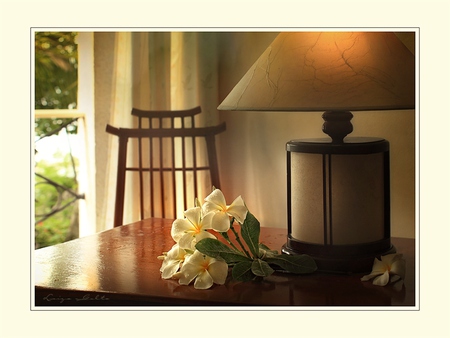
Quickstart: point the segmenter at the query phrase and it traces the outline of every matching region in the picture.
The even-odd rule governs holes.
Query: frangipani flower
[[[184,263],[180,271],[175,277],[179,277],[179,283],[182,285],[189,285],[195,278],[194,287],[197,289],[208,289],[215,283],[220,285],[224,284],[228,273],[228,264],[224,261],[218,260],[214,258],[207,256],[196,250]]]
[[[375,258],[371,274],[361,277],[361,281],[367,281],[374,278],[373,283],[374,285],[383,286],[387,285],[390,282],[396,282],[404,279],[405,275],[406,267],[406,263],[403,258],[402,254],[390,254],[381,257],[381,261]]]
[[[225,198],[221,190],[215,189],[212,193],[205,198],[205,202],[202,207],[205,213],[208,217],[212,213],[212,218],[207,220],[211,220],[211,228],[219,232],[225,232],[229,230],[230,226],[230,216],[233,217],[241,224],[243,223],[246,217],[248,211],[243,200],[241,196],[237,197],[231,204],[227,206]]]
[[[160,270],[162,274],[162,279],[168,279],[172,278],[179,269],[181,265],[184,261],[189,255],[184,249],[180,248],[178,244],[174,244],[170,251],[161,256],[157,257],[163,260],[162,266],[161,266]]]
[[[205,238],[217,238],[205,230],[210,229],[211,222],[207,219],[213,216],[211,215],[204,218],[202,216],[202,211],[201,207],[195,207],[185,211],[185,219],[177,219],[173,222],[171,231],[171,235],[175,242],[179,244],[180,248],[185,249],[194,250],[197,242]]]

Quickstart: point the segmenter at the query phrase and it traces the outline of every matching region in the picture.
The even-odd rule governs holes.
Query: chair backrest
[[[226,129],[225,123],[210,127],[195,127],[194,116],[202,111],[199,106],[192,109],[172,111],[163,110],[157,111],[148,111],[133,109],[131,114],[138,118],[138,128],[117,128],[108,124],[105,131],[119,137],[119,147],[114,227],[124,224],[123,219],[125,196],[125,183],[128,171],[138,175],[137,181],[139,188],[139,205],[140,219],[151,217],[175,218],[182,202],[185,211],[198,195],[201,183],[208,179],[210,186],[206,189],[220,188],[219,173],[215,142],[215,135],[222,132]],[[127,162],[133,162],[130,166]]]

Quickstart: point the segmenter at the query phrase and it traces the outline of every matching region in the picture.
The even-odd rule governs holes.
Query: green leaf
[[[259,243],[259,258],[264,259],[268,257],[273,257],[279,254],[277,250],[272,250],[264,244],[263,243]]]
[[[274,271],[269,265],[268,263],[260,259],[255,259],[257,260],[254,260],[251,266],[251,270],[253,274],[257,276],[266,277],[272,274]]]
[[[241,253],[229,247],[225,244],[216,239],[209,238],[205,238],[198,242],[195,246],[197,250],[206,255],[215,258],[220,257],[225,260],[227,264],[239,262],[244,261],[249,261],[250,259]]]
[[[259,221],[249,212],[248,212],[245,220],[241,227],[241,234],[243,238],[250,250],[254,257],[259,257],[259,245],[260,225]]]
[[[244,282],[252,280],[255,276],[252,272],[252,261],[243,261],[238,263],[233,267],[232,272],[232,277],[237,281]]]
[[[267,257],[266,259],[267,263],[279,266],[280,267],[290,273],[303,274],[311,273],[317,270],[317,266],[314,260],[310,256],[306,255],[294,255],[280,254],[273,257]]]

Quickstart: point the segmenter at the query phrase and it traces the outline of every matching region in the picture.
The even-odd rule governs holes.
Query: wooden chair
[[[184,210],[191,207],[196,197],[205,197],[198,196],[200,176],[205,180],[209,173],[210,190],[213,187],[220,188],[219,173],[215,142],[215,135],[226,130],[225,123],[209,127],[195,127],[194,116],[202,111],[199,106],[192,109],[172,111],[163,110],[159,111],[146,111],[133,108],[132,115],[138,117],[138,128],[117,128],[108,124],[105,129],[109,133],[119,137],[119,149],[114,224],[114,228],[123,224],[123,219],[125,196],[125,184],[127,172],[133,172],[138,175],[140,219],[151,217],[176,218],[178,201],[182,198]],[[130,149],[136,153],[134,163],[128,166]],[[207,161],[199,161],[199,153],[206,153]],[[191,181],[189,190],[187,180]],[[134,144],[130,144],[129,140],[133,140]]]

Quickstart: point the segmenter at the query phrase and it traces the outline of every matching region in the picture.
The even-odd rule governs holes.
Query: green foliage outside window
[[[76,42],[77,33],[71,32],[35,32],[35,109],[75,109],[77,106],[78,68],[78,50]],[[68,123],[67,119],[56,118],[54,119],[37,119],[35,123],[36,130],[36,134],[41,137],[51,132],[62,124]],[[72,133],[76,133],[76,123],[68,131]]]
[[[35,32],[35,109],[73,109],[77,108],[78,64],[78,51],[76,41],[77,33],[71,32]],[[39,176],[35,176],[36,180],[35,189],[35,244],[36,248],[57,244],[72,238],[73,229],[78,227],[76,216],[78,214],[77,203],[71,204],[67,207],[43,221],[41,215],[52,211],[59,198],[62,198],[60,206],[70,202],[74,198],[65,192],[59,193],[55,187],[47,183]],[[36,163],[35,171],[60,185],[77,192],[76,164],[70,155],[55,154],[58,160],[50,163],[43,161]],[[69,118],[37,118],[35,123],[36,148],[39,152],[39,139],[45,138],[51,135],[57,135],[63,128],[69,134],[77,134],[77,121]]]
[[[65,242],[70,234],[70,227],[72,222],[76,217],[77,209],[76,204],[70,204],[75,199],[69,193],[61,190],[39,176],[36,176],[35,187],[35,247],[38,248]],[[77,183],[73,173],[71,159],[69,154],[64,155],[57,153],[54,158],[60,160],[52,164],[41,160],[35,171],[39,174],[64,187],[73,191],[77,191]],[[42,221],[42,216],[51,212],[55,207],[63,210]]]

